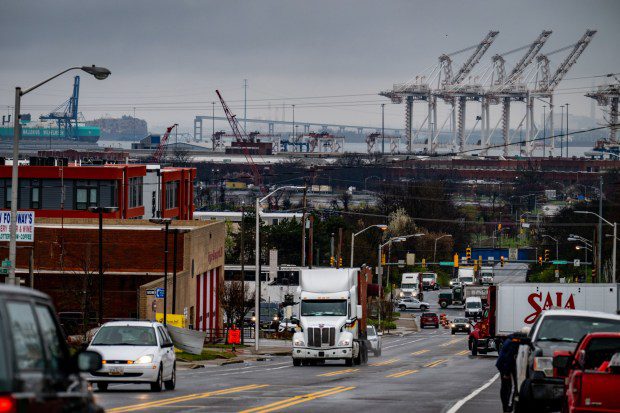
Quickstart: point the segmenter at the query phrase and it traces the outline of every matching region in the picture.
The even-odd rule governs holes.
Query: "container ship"
[[[57,124],[46,124],[38,123],[36,124],[23,124],[21,128],[22,132],[20,141],[29,144],[39,144],[43,147],[47,147],[51,144],[55,146],[59,144],[66,144],[70,147],[71,144],[82,143],[96,144],[100,137],[100,128],[95,126],[85,126],[79,125],[72,128],[69,134],[67,129],[63,128],[58,128]],[[4,143],[13,139],[13,126],[6,126],[0,126],[0,141]]]

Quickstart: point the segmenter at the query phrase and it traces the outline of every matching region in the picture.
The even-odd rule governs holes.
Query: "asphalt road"
[[[212,412],[331,411],[335,412],[388,411],[442,412],[467,411],[501,411],[497,379],[492,381],[497,372],[494,366],[496,354],[472,357],[467,350],[467,335],[451,335],[449,330],[441,328],[424,330],[400,336],[383,336],[383,353],[381,357],[370,357],[368,365],[345,367],[342,362],[330,362],[322,366],[293,367],[291,358],[287,356],[274,357],[266,361],[178,371],[177,390],[151,394],[148,385],[111,385],[108,393],[95,392],[96,400],[109,412],[155,411],[160,412]],[[515,282],[525,278],[524,269],[516,264],[507,264],[496,282]],[[432,305],[431,310],[437,310],[437,292],[427,292],[424,299]],[[450,317],[464,314],[462,309],[453,308],[443,311]]]

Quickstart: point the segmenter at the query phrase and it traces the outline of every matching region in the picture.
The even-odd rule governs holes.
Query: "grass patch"
[[[203,350],[201,354],[197,355],[181,351],[181,352],[176,353],[176,358],[181,361],[191,362],[194,361],[202,361],[220,359],[231,359],[236,357],[236,355],[232,353],[228,352],[208,350]]]
[[[220,343],[218,344],[208,344],[204,346],[204,348],[208,348],[225,349],[232,349],[232,344],[224,344]],[[235,344],[235,348],[240,348],[249,347],[248,345]]]

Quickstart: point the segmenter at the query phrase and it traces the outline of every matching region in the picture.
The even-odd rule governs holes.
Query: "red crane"
[[[158,163],[159,163],[165,151],[165,146],[172,130],[176,127],[178,127],[178,126],[177,122],[175,124],[167,128],[165,133],[162,137],[158,146],[154,154],[154,160]]]
[[[234,114],[230,110],[223,98],[219,90],[215,90],[219,98],[224,111],[231,128],[236,141],[242,144],[242,149],[247,162],[251,167],[254,180],[254,185],[260,188],[261,192],[266,193],[266,189],[263,184],[262,177],[246,145],[245,144],[251,141],[241,133],[241,128]]]

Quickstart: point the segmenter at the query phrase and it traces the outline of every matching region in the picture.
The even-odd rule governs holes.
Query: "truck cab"
[[[300,297],[299,310],[299,322],[300,330],[294,334],[292,355],[294,366],[322,363],[328,360],[345,360],[345,365],[361,364],[367,362],[368,343],[366,337],[366,285],[371,274],[369,269],[347,268],[324,268],[320,269],[302,269],[299,290]]]
[[[482,317],[483,308],[482,301],[480,297],[467,297],[465,303],[465,317],[477,319]]]
[[[462,286],[473,285],[475,282],[475,275],[474,268],[472,267],[460,267],[458,270],[458,282],[460,282]]]
[[[423,290],[437,290],[439,289],[439,285],[437,282],[437,274],[432,272],[422,273],[422,282]]]
[[[482,266],[479,272],[479,281],[480,285],[493,285],[494,281],[494,272],[493,267],[489,266]]]
[[[402,278],[400,292],[400,298],[410,297],[417,298],[421,300],[423,299],[420,286],[421,280],[420,273],[415,272],[413,273],[403,273]]]

